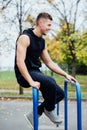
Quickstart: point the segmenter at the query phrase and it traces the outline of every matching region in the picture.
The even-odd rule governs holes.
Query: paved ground
[[[29,128],[26,121],[24,117],[24,115],[26,112],[30,112],[32,108],[32,101],[24,100],[9,100],[3,101],[5,100],[0,100],[0,130],[31,130],[30,126]],[[76,125],[76,102],[74,101],[69,101],[69,129],[67,130],[77,130]],[[39,120],[39,126],[40,126],[39,130],[64,130],[64,126],[62,124],[60,127],[56,128],[56,126],[52,123],[50,121],[44,114],[43,115]],[[87,102],[82,102],[82,124],[83,130],[87,130]],[[63,117],[63,112],[64,104],[65,103],[61,102],[60,107],[60,115],[61,113]]]

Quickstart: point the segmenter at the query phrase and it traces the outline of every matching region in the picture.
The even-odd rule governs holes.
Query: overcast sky
[[[2,14],[0,12],[0,68],[5,67],[7,68],[12,67],[14,66],[14,62],[15,46],[15,42],[18,35],[18,23],[17,19],[15,19],[16,25],[12,23],[8,22],[10,18],[12,20],[16,14],[16,9],[14,5],[12,4],[17,0],[13,0],[11,4],[8,7]],[[23,2],[23,10],[25,11],[29,8],[30,14],[36,18],[36,17],[38,14],[39,13],[45,11],[45,12],[49,12],[52,16],[54,20],[52,28],[55,29],[59,29],[58,14],[56,14],[55,10],[50,6],[49,5],[47,2],[47,0],[22,0]],[[83,25],[84,17],[83,11],[84,7],[84,0],[81,0],[81,2],[79,8],[78,20],[77,25],[77,29],[78,27],[80,31],[81,30],[84,28],[82,27],[87,28],[87,25],[84,23]],[[65,6],[68,11],[70,6],[69,4],[74,0],[66,0],[66,4],[65,5],[67,6]],[[23,29],[27,27],[27,24],[23,24]],[[1,15],[7,14],[5,15],[7,15],[7,19],[4,19],[6,18]],[[1,1],[3,0],[0,0],[0,8],[1,6]],[[60,7],[62,10],[62,6],[60,3]],[[23,18],[25,19],[26,14]],[[29,7],[32,7],[31,10]],[[57,2],[60,0],[56,0]]]

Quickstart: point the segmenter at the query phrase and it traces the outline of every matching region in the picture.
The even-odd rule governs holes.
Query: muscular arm
[[[54,62],[53,62],[48,53],[47,49],[45,48],[42,53],[41,56],[41,58],[48,68],[55,72],[55,73],[59,74],[63,76],[69,80],[72,81],[72,80],[77,81],[74,79],[75,78],[69,75],[64,71]]]
[[[28,36],[24,35],[21,35],[18,40],[17,43],[17,60],[16,58],[17,62],[17,65],[19,69],[19,70],[24,78],[25,78],[30,85],[30,86],[38,88],[40,87],[40,83],[38,82],[34,82],[29,73],[26,66],[25,61],[27,48],[30,44],[30,40]]]

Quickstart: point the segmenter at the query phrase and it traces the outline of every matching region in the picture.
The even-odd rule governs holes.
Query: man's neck
[[[37,37],[41,37],[42,35],[42,34],[39,28],[37,26],[33,31],[33,32]]]

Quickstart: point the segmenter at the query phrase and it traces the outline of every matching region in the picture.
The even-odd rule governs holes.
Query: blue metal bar
[[[32,88],[33,98],[33,116],[34,126],[34,130],[38,130],[38,89],[34,88]]]
[[[38,90],[36,88],[32,88],[33,98],[33,118],[34,126],[34,130],[38,130],[38,104],[42,102],[39,102],[39,95],[40,97]],[[56,110],[58,116],[59,114],[59,102],[56,107]],[[57,126],[58,128],[58,125]]]
[[[76,88],[77,102],[77,126],[78,130],[82,130],[82,111],[81,98],[81,93],[80,86],[77,82],[76,84]]]
[[[56,106],[56,113],[59,117],[59,103],[57,103]],[[56,124],[56,127],[59,127],[59,124]]]
[[[64,108],[65,114],[64,112],[64,117],[65,123],[64,121],[65,126],[65,130],[68,130],[68,91],[66,90],[68,90],[67,86],[68,88],[67,84],[68,85],[66,81],[64,83],[64,87],[65,97],[64,104]]]
[[[81,99],[81,92],[79,83],[75,82],[72,83],[76,86],[77,103],[77,130],[82,130],[82,112]],[[67,104],[68,100],[67,102],[68,98],[67,99],[68,96],[67,91],[68,93],[67,88],[68,81],[66,80],[64,83],[65,99],[64,105],[65,113],[65,130],[68,130],[68,106],[67,108],[68,104],[67,106],[68,102]]]
[[[58,116],[59,114],[59,103],[56,104],[56,110]]]

